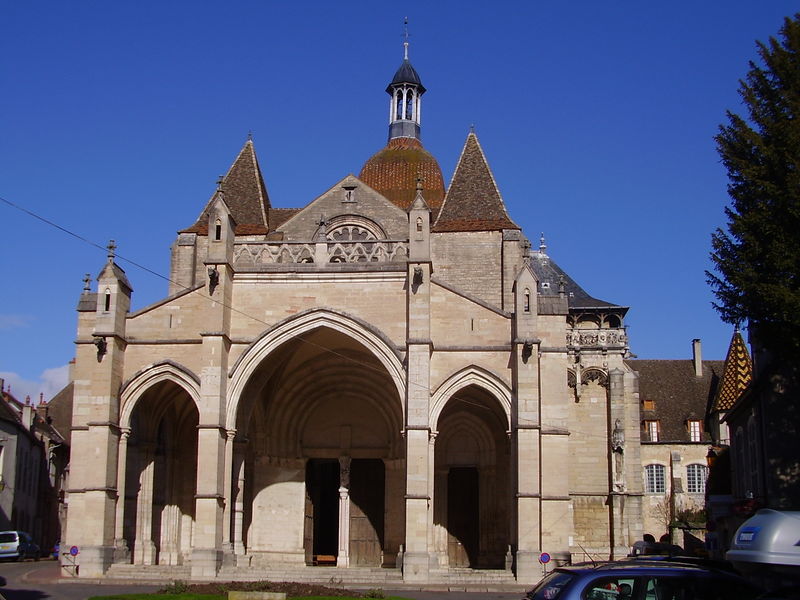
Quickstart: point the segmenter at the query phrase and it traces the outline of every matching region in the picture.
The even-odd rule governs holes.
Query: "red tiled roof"
[[[435,217],[442,204],[444,196],[444,184],[441,169],[435,158],[424,149],[420,141],[414,138],[392,138],[387,145],[366,161],[359,175],[359,179],[380,193],[402,209],[407,211],[415,199],[417,178],[422,178],[424,199]]]
[[[506,229],[521,229],[508,216],[503,201],[476,135],[471,132],[467,138],[441,209],[432,229],[433,232],[484,231]]]

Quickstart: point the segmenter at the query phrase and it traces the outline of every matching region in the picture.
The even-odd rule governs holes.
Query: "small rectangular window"
[[[698,442],[702,441],[702,422],[699,420],[688,420],[688,426],[690,441],[694,442]]]
[[[647,411],[651,411],[655,410],[655,401],[651,399],[647,399],[643,400],[643,410]]]
[[[659,442],[659,421],[655,420],[648,420],[644,422],[649,441],[654,442]]]
[[[688,493],[704,493],[705,491],[707,475],[707,468],[705,465],[693,464],[687,466],[687,489]]]

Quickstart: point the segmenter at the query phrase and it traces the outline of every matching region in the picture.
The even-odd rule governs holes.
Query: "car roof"
[[[669,572],[705,573],[703,572],[730,573],[722,569],[716,568],[712,565],[705,565],[662,560],[652,560],[652,561],[637,559],[637,560],[603,563],[586,563],[579,565],[566,566],[556,568],[560,571],[578,574],[593,572],[591,573],[599,573],[607,572],[611,573],[644,574],[655,574]]]

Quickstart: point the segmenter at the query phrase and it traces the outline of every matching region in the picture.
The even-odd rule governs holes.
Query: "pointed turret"
[[[467,138],[458,162],[440,212],[432,230],[436,232],[479,231],[488,231],[508,229],[521,229],[508,216],[501,196],[482,149],[474,132],[470,132]]]
[[[434,157],[422,147],[420,121],[421,113],[421,97],[426,91],[417,72],[408,60],[408,42],[407,35],[404,44],[404,59],[385,91],[391,96],[389,111],[389,139],[387,145],[371,157],[364,165],[359,175],[360,179],[405,211],[409,210],[416,196],[416,181],[421,178],[425,193],[425,198],[434,219],[444,198],[444,183],[440,166]]]
[[[255,152],[253,141],[249,138],[226,174],[221,180],[219,188],[224,194],[225,200],[237,225],[236,235],[248,235],[267,234],[269,227],[269,218],[270,202]],[[193,226],[181,233],[195,233],[208,236],[208,216],[217,194],[216,191]]]
[[[715,396],[712,410],[723,412],[730,410],[752,380],[752,361],[741,333],[737,328],[732,337],[724,364],[724,368],[720,383]]]

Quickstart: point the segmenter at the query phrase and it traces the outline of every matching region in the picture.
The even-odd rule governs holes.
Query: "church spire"
[[[408,57],[408,21],[406,17],[404,27],[404,59],[386,90],[391,97],[389,116],[389,140],[402,137],[408,138],[421,139],[420,128],[421,102],[421,96],[426,91],[416,71],[411,64]]]

